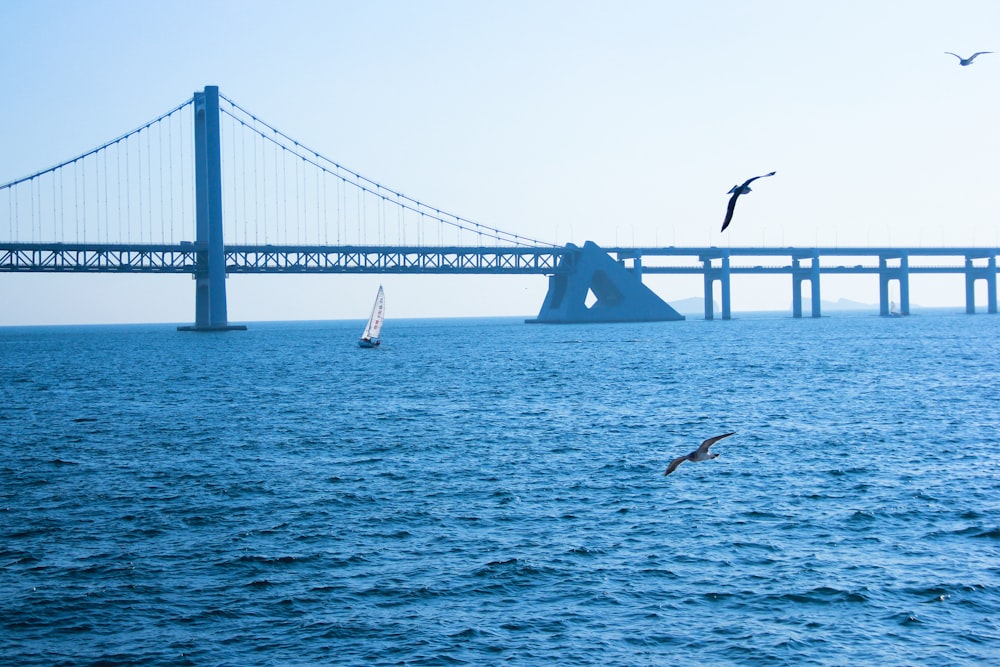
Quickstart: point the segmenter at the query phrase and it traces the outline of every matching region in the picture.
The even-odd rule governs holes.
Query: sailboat
[[[380,333],[384,319],[385,302],[383,289],[380,284],[376,297],[371,314],[359,342],[359,346],[365,348],[373,348],[381,345]]]

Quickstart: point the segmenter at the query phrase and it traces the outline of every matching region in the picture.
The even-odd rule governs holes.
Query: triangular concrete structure
[[[577,323],[667,321],[686,319],[642,283],[640,274],[626,268],[593,242],[587,241],[581,249],[572,244],[566,246],[571,251],[563,256],[555,274],[549,277],[549,289],[537,318],[526,322],[533,323]],[[597,299],[588,307],[587,300],[590,293]]]

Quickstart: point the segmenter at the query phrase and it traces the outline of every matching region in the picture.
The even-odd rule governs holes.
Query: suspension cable
[[[93,154],[118,142],[165,118],[192,103],[194,98],[192,97],[165,113],[139,127],[78,156],[48,168],[24,177],[0,185],[0,190],[12,187],[35,178],[66,166]]]
[[[499,240],[505,240],[516,245],[544,245],[556,247],[556,244],[541,241],[480,224],[453,214],[436,209],[406,195],[382,186],[378,183],[321,155],[270,125],[220,93],[220,98],[249,118],[255,123],[267,128],[274,136],[270,136],[253,126],[254,131],[267,140],[280,143],[279,138],[294,145],[294,150],[281,143],[283,148],[297,153],[306,161],[325,171],[329,171],[320,161],[332,166],[338,172],[345,172],[355,179],[351,184],[367,193],[374,194],[383,189],[395,196],[401,201],[399,205],[415,212],[422,212],[441,223],[454,227],[472,230],[477,227],[484,232],[489,232]],[[310,152],[316,159],[301,155],[300,150]],[[221,112],[235,117],[232,111],[220,107]]]

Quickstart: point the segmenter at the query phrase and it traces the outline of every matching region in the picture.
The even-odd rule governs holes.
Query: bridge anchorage
[[[899,315],[910,313],[910,276],[921,273],[964,275],[966,312],[975,313],[976,284],[985,281],[988,313],[997,313],[997,248],[627,247],[601,248],[591,242],[561,246],[505,232],[434,208],[354,172],[293,140],[208,86],[180,105],[138,129],[55,167],[0,185],[0,272],[187,273],[195,279],[195,322],[180,331],[227,331],[246,327],[227,322],[226,276],[244,273],[343,273],[540,275],[548,277],[548,290],[534,323],[579,323],[673,321],[685,318],[643,283],[645,274],[702,275],[704,286],[704,319],[715,319],[715,284],[720,286],[722,320],[732,318],[731,282],[735,274],[786,275],[791,281],[792,316],[803,317],[803,283],[809,282],[812,317],[821,317],[821,276],[825,274],[868,274],[877,279],[880,314],[892,313],[890,292],[899,299]]]
[[[682,316],[641,282],[641,266],[630,270],[589,240],[581,249],[570,243],[561,258],[557,271],[549,276],[549,288],[537,319],[526,320],[527,323],[582,323],[660,321],[684,320]],[[591,294],[595,300],[588,305],[588,298]]]

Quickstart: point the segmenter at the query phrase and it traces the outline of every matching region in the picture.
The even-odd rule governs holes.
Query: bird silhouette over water
[[[741,195],[751,192],[749,184],[758,179],[775,175],[776,172],[772,171],[770,173],[748,179],[741,185],[734,185],[732,189],[726,194],[733,194],[728,203],[726,215],[720,232],[725,230],[729,225],[732,219],[737,199]]]
[[[709,452],[710,447],[717,442],[736,433],[731,432],[704,440],[696,450],[686,455],[678,457],[672,460],[665,471],[664,476],[671,474],[680,464],[686,461],[699,462],[711,459],[717,458],[719,454]]]
[[[992,53],[993,52],[977,52],[973,54],[968,58],[964,58],[957,54],[950,52],[944,52],[947,54],[952,55],[959,59],[959,64],[962,66],[967,66],[971,65],[976,57],[980,55]]]

